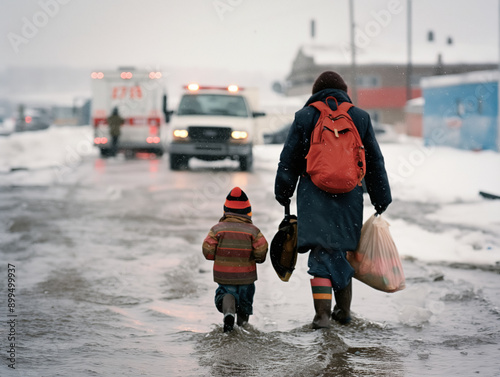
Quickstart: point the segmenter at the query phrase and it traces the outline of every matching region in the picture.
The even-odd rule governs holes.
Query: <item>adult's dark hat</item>
[[[271,262],[279,278],[283,281],[287,282],[290,278],[295,268],[297,257],[297,217],[294,215],[290,215],[289,205],[285,205],[285,216],[279,226],[279,230],[275,235],[271,243],[270,250]]]
[[[339,89],[347,92],[348,88],[345,82],[341,76],[337,73],[332,71],[326,71],[321,73],[316,80],[313,85],[312,90],[312,95],[322,90],[327,89]]]

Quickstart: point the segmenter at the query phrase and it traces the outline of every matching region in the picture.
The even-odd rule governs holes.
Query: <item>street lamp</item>
[[[357,82],[356,57],[355,34],[354,11],[354,5],[353,0],[350,0],[349,3],[350,27],[351,49],[351,79],[352,77],[351,86],[351,95],[353,103],[357,105]]]
[[[406,93],[407,101],[412,98],[411,82],[412,70],[412,21],[411,13],[412,9],[411,0],[407,0],[407,47],[408,59],[407,63],[406,82]]]

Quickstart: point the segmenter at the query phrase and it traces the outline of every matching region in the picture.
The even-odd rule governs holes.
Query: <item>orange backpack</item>
[[[354,106],[348,102],[344,102],[339,105],[335,97],[328,97],[325,102],[319,101],[309,104],[320,111],[320,116],[311,135],[310,149],[306,157],[307,163],[306,171],[315,185],[325,191],[335,194],[349,192],[361,183],[366,172],[365,167],[365,151],[357,129],[347,111]],[[327,103],[332,98],[336,104],[336,110],[332,110]]]

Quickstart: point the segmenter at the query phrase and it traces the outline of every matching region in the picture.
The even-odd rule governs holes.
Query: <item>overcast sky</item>
[[[349,0],[161,0],[0,0],[0,68],[8,66],[53,66],[64,65],[95,68],[128,65],[155,67],[207,68],[224,70],[253,71],[287,75],[299,47],[313,45],[319,59],[332,59],[339,63],[349,63]],[[499,0],[413,0],[413,56],[415,61],[434,62],[438,53],[442,53],[445,62],[497,62],[499,58]],[[388,60],[405,63],[407,55],[406,44],[407,0],[354,0],[359,62]],[[310,35],[310,19],[316,19],[316,35],[313,41]],[[432,44],[426,40],[428,30],[434,30],[435,40]],[[450,47],[444,42],[451,36],[454,42]]]

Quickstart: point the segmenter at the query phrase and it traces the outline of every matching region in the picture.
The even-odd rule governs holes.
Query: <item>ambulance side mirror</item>
[[[174,111],[168,110],[167,100],[167,96],[165,93],[163,96],[163,111],[165,118],[165,122],[168,123],[170,122],[171,117]]]

